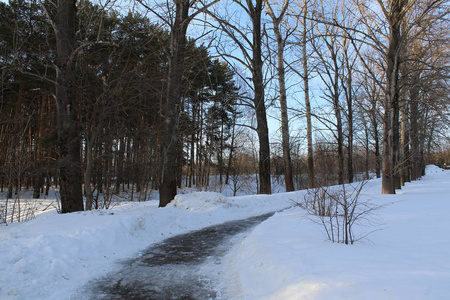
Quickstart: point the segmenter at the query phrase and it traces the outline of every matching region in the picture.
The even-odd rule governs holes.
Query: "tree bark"
[[[401,153],[401,165],[402,163],[401,172],[401,185],[404,186],[406,182],[410,182],[411,175],[410,170],[410,153],[409,146],[410,148],[409,133],[409,117],[408,106],[405,100],[401,108],[401,146],[402,144]]]
[[[379,132],[378,124],[379,124],[377,116],[377,101],[376,97],[372,97],[371,102],[370,116],[374,142],[374,149],[373,151],[375,155],[375,166],[376,178],[381,178],[381,164],[380,149]]]
[[[279,96],[281,116],[282,147],[283,156],[285,187],[287,192],[294,191],[293,175],[292,168],[292,163],[290,151],[289,124],[288,115],[287,100],[285,78],[284,49],[285,40],[284,41],[280,31],[280,24],[283,18],[289,2],[285,2],[279,17],[276,17],[268,1],[266,0],[266,4],[273,22],[273,28],[277,44],[277,67],[279,90]]]
[[[263,0],[256,0],[255,5],[249,0],[247,0],[253,27],[253,55],[252,60],[253,74],[252,78],[254,86],[254,97],[253,101],[255,107],[257,123],[257,132],[259,140],[259,165],[260,185],[259,194],[271,194],[270,147],[265,103],[263,77],[262,47],[261,22],[261,17],[263,4]]]
[[[385,113],[383,118],[384,126],[383,144],[382,179],[382,194],[395,194],[395,189],[399,184],[398,168],[397,164],[399,143],[399,72],[401,44],[401,29],[400,27],[402,15],[402,11],[405,4],[405,0],[398,0],[392,1],[388,18],[390,30],[388,50],[386,54],[387,72],[386,70],[387,82],[386,89],[387,93],[385,99]]]
[[[338,183],[343,185],[344,181],[344,162],[343,139],[343,130],[341,112],[341,107],[339,101],[339,67],[337,63],[337,58],[336,54],[332,48],[333,52],[331,54],[331,58],[333,62],[334,66],[334,79],[332,83],[332,92],[331,90],[334,111],[336,120],[337,141],[338,161]]]
[[[74,58],[74,52],[76,44],[75,34],[76,26],[76,0],[57,0],[57,12],[55,20],[55,30],[57,51],[56,52],[56,92],[57,114],[57,125],[59,156],[58,165],[60,182],[61,212],[65,213],[83,210],[82,185],[81,158],[80,154],[81,148],[80,140],[81,138],[81,129],[78,118],[78,106],[76,92],[76,78]]]
[[[85,153],[86,157],[86,167],[84,175],[84,188],[86,200],[86,210],[91,210],[93,205],[93,190],[91,184],[92,179],[93,157],[92,152],[94,145],[93,146],[94,141],[94,137],[92,137],[86,136],[85,143],[86,143],[85,147],[86,147]]]
[[[313,146],[312,137],[312,127],[311,108],[309,94],[309,82],[308,61],[306,48],[307,42],[307,28],[306,24],[307,18],[307,0],[304,3],[303,25],[302,40],[303,70],[304,92],[304,97],[306,114],[307,130],[307,154],[308,176],[308,188],[314,188],[315,186],[314,158]]]
[[[353,119],[353,63],[350,63],[350,58],[348,52],[348,43],[346,40],[344,43],[344,52],[345,64],[347,75],[345,81],[343,85],[345,93],[347,105],[347,121],[348,127],[347,140],[348,144],[347,151],[347,180],[350,184],[354,181],[353,160],[353,142],[354,138]]]
[[[159,206],[164,207],[173,200],[177,193],[177,176],[179,160],[179,122],[181,98],[181,93],[180,89],[183,71],[183,65],[186,42],[186,33],[189,21],[188,11],[189,11],[189,0],[175,0],[176,11],[175,20],[171,33],[168,83],[167,90],[167,98],[162,111],[164,124],[161,155],[162,155],[162,173],[160,185],[160,197]]]
[[[418,102],[416,98],[415,94],[411,93],[410,106],[410,122],[411,129],[410,127],[411,147],[411,180],[418,180],[421,176],[421,168],[420,145],[419,120],[419,113]]]

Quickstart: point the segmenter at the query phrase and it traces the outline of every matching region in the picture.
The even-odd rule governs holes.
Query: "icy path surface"
[[[112,273],[88,286],[84,299],[226,299],[231,296],[229,288],[223,285],[221,260],[236,241],[244,238],[238,234],[246,231],[270,217],[273,213],[263,215],[242,220],[232,221],[173,237],[166,240],[147,249],[137,258],[123,262],[121,267],[117,272]],[[76,295],[77,299],[80,299],[80,295]]]

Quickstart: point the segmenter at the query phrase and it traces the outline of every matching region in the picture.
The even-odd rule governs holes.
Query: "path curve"
[[[219,299],[223,296],[216,283],[211,281],[212,274],[203,274],[201,265],[210,264],[221,265],[221,260],[232,246],[230,240],[237,235],[250,229],[273,215],[274,212],[242,220],[231,221],[169,238],[145,250],[139,257],[123,262],[118,272],[112,273],[91,284],[87,288],[87,299],[119,299],[123,300],[176,299]]]

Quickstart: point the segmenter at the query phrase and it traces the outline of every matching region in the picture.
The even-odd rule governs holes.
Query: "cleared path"
[[[220,268],[207,268],[203,266],[212,264],[220,265],[223,257],[232,246],[233,237],[248,230],[274,214],[269,213],[263,215],[242,220],[232,221],[169,238],[158,244],[152,246],[145,251],[137,258],[123,262],[120,270],[105,277],[87,287],[87,299],[139,299],[143,300],[156,299],[219,299],[223,296],[216,282],[210,280],[218,274],[205,274],[205,270],[212,269],[220,270]]]

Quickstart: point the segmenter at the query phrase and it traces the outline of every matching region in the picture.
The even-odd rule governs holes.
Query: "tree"
[[[307,150],[307,162],[308,182],[307,187],[312,188],[316,186],[315,179],[314,158],[313,139],[312,116],[313,116],[310,98],[310,87],[309,87],[312,71],[310,64],[311,56],[308,52],[308,47],[314,38],[311,34],[313,25],[311,21],[311,17],[309,14],[309,9],[311,2],[307,0],[297,2],[291,9],[290,15],[294,16],[297,22],[301,24],[300,31],[298,28],[299,34],[294,36],[296,39],[295,44],[301,46],[301,54],[300,67],[296,68],[293,64],[290,65],[291,69],[300,77],[303,83],[304,101],[305,108],[306,128]],[[301,10],[300,14],[297,13],[297,8]]]
[[[342,48],[339,39],[340,33],[338,27],[333,24],[326,21],[326,7],[322,6],[319,14],[323,17],[325,22],[317,25],[317,38],[312,44],[319,61],[316,72],[321,79],[324,85],[323,94],[322,98],[331,103],[332,109],[334,116],[334,121],[329,119],[328,113],[326,113],[327,116],[320,121],[326,126],[329,127],[336,141],[337,145],[338,179],[339,184],[344,184],[344,148],[343,115],[341,103],[341,99],[342,87],[340,79],[342,75],[343,69],[342,61],[340,59]],[[331,15],[332,18],[337,18],[337,8],[333,8]],[[328,123],[331,123],[335,129],[333,130]]]
[[[342,84],[343,89],[345,97],[346,107],[344,115],[346,116],[347,124],[347,181],[351,184],[354,180],[354,168],[353,164],[354,144],[354,95],[355,86],[353,84],[353,75],[356,70],[355,65],[357,61],[357,56],[353,54],[351,50],[352,44],[350,40],[354,38],[350,36],[346,32],[342,40],[342,45],[343,57],[342,57],[344,68],[344,73],[341,78]]]
[[[233,0],[232,3],[241,9],[245,16],[249,18],[251,26],[243,26],[238,20],[234,20],[217,12],[210,12],[210,14],[219,24],[219,29],[229,38],[239,51],[240,55],[232,54],[222,47],[228,44],[225,40],[223,44],[218,46],[218,51],[225,60],[233,59],[246,68],[251,75],[250,79],[251,83],[248,81],[246,76],[238,73],[240,77],[252,90],[251,105],[255,112],[257,125],[256,130],[258,135],[259,145],[259,168],[260,186],[259,193],[264,194],[271,194],[270,161],[270,148],[264,88],[265,88],[263,71],[262,48],[262,32],[261,20],[263,9],[263,0],[258,0],[254,1],[248,0],[244,1],[238,0]]]
[[[383,146],[382,177],[382,194],[395,194],[395,189],[400,187],[400,171],[402,167],[399,159],[400,143],[400,123],[399,119],[401,90],[402,86],[400,74],[401,64],[407,64],[407,49],[416,38],[417,34],[410,35],[417,29],[421,32],[446,16],[449,12],[445,5],[445,1],[438,0],[434,1],[396,0],[383,1],[379,0],[374,1],[379,6],[374,10],[370,3],[357,0],[355,4],[361,16],[360,20],[365,28],[358,31],[365,43],[378,52],[383,61],[384,78],[381,85],[385,94],[383,120],[384,130],[382,142]],[[372,73],[363,60],[361,60],[369,74]]]
[[[424,174],[425,160],[424,153],[432,150],[425,151],[427,141],[432,144],[435,137],[431,132],[437,132],[446,127],[445,105],[441,106],[448,98],[448,86],[446,82],[447,75],[449,54],[445,49],[449,43],[448,36],[448,29],[445,29],[444,21],[436,18],[438,10],[422,21],[423,25],[412,28],[407,37],[409,46],[406,50],[407,62],[402,65],[401,72],[402,79],[401,108],[402,119],[401,136],[401,161],[402,181],[416,180]]]
[[[163,18],[158,11],[141,1],[140,2],[146,8],[162,19],[170,28],[170,41],[169,62],[167,84],[167,93],[165,102],[162,106],[161,114],[163,122],[163,126],[161,140],[161,172],[162,172],[159,189],[160,193],[160,199],[159,206],[164,207],[174,198],[177,193],[177,172],[181,163],[179,160],[179,120],[181,109],[181,92],[180,88],[183,74],[186,50],[187,30],[189,23],[199,14],[206,11],[209,7],[219,0],[215,0],[209,3],[205,3],[196,1],[191,2],[187,0],[175,0],[173,9],[175,13],[172,19]],[[196,9],[193,13],[189,15],[189,9]],[[200,8],[195,8],[197,4]]]
[[[308,67],[307,44],[307,25],[308,5],[308,1],[306,0],[303,3],[303,7],[302,14],[303,12],[302,23],[302,34],[301,38],[302,50],[302,60],[303,74],[302,76],[304,84],[304,98],[306,115],[307,129],[307,150],[308,178],[308,188],[315,188],[314,157],[312,135],[312,116],[310,100],[309,89],[309,72]]]
[[[56,128],[58,136],[58,165],[61,201],[61,212],[65,213],[83,210],[82,184],[81,161],[80,153],[81,147],[81,127],[78,118],[79,110],[79,105],[76,93],[76,71],[75,73],[76,51],[77,47],[76,42],[77,17],[76,0],[57,0],[56,5],[56,11],[52,19],[48,12],[48,20],[52,27],[55,35],[56,43],[56,51],[55,66],[56,70],[55,89],[55,98],[57,105],[56,117],[57,119]]]
[[[286,82],[285,75],[284,50],[287,38],[292,33],[291,29],[287,31],[284,37],[281,31],[282,27],[281,24],[286,14],[290,1],[286,0],[284,2],[279,9],[278,16],[275,15],[275,12],[268,0],[263,0],[268,10],[268,14],[272,20],[273,28],[272,28],[275,36],[277,48],[277,68],[278,80],[279,96],[281,115],[282,148],[283,152],[284,175],[286,190],[288,192],[294,190],[292,163],[290,151],[289,126],[287,102]]]

